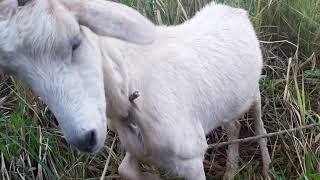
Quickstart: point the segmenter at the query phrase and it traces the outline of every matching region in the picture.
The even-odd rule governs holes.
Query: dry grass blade
[[[3,153],[1,151],[1,169],[2,179],[5,180],[10,180],[10,178],[6,167]]]
[[[289,94],[288,88],[289,86],[290,72],[292,60],[292,58],[289,58],[287,71],[286,78],[286,83],[284,93],[283,99],[284,101],[288,101],[288,92]]]
[[[39,156],[38,156],[41,161],[42,157],[41,159],[42,150],[42,136],[41,127],[38,126],[39,142]],[[43,174],[42,167],[41,163],[38,163],[38,173],[36,179],[39,180],[43,180]]]
[[[101,176],[100,180],[103,180],[105,176],[108,169],[111,157],[112,152],[116,141],[117,136],[116,135],[113,139],[111,146],[109,152],[110,150],[108,157],[104,168]]]
[[[256,141],[263,138],[268,138],[281,135],[287,133],[294,132],[306,129],[310,129],[315,127],[320,126],[320,123],[314,123],[316,124],[312,124],[295,128],[288,129],[279,131],[277,132],[269,133],[264,135],[260,135],[246,138],[240,139],[235,140],[226,142],[218,143],[209,145],[208,148],[216,148],[228,145],[237,143],[241,143],[251,141]]]

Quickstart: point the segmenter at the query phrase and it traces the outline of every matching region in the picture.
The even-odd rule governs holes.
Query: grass
[[[244,8],[249,12],[260,40],[264,56],[264,67],[261,87],[263,98],[263,117],[268,132],[274,132],[280,130],[318,122],[320,122],[320,0],[217,0],[217,2]],[[117,178],[117,168],[125,154],[117,140],[113,151],[109,150],[115,134],[110,133],[103,152],[96,156],[85,156],[74,150],[64,141],[54,118],[48,110],[27,87],[9,77],[3,77],[0,83],[0,149],[1,179],[99,179],[101,175],[109,154],[111,152],[111,160],[106,174],[110,179]],[[318,127],[267,139],[272,158],[272,167],[269,174],[275,179],[320,179],[320,173],[320,132]],[[137,9],[157,24],[179,24],[190,18],[202,7],[207,4],[210,0],[118,0]],[[261,179],[261,168],[260,152],[255,142],[241,144],[241,170],[237,175],[236,179]],[[204,166],[207,174],[207,179],[221,179],[225,166],[225,148],[208,150]],[[249,117],[245,117],[242,122],[241,138],[254,135],[252,130],[253,124]],[[211,143],[227,139],[224,133],[220,128],[208,135],[208,139]],[[173,177],[162,170],[158,170],[144,165],[144,170],[160,174],[165,178]]]

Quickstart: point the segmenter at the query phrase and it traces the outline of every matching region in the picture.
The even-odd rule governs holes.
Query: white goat
[[[262,65],[262,59],[258,41],[246,11],[226,6],[211,4],[203,9],[192,19],[179,26],[171,27],[155,26],[134,10],[120,4],[98,0],[31,0],[25,5],[18,8],[16,0],[1,0],[0,5],[0,67],[15,74],[30,85],[41,96],[57,118],[68,142],[84,152],[99,152],[105,139],[106,119],[104,112],[106,98],[108,122],[111,128],[119,134],[121,142],[127,151],[125,158],[119,168],[120,175],[127,179],[147,179],[139,170],[138,160],[161,166],[190,180],[204,180],[203,160],[207,145],[205,135],[219,126],[225,126],[230,140],[238,138],[240,128],[237,119],[252,107],[258,135],[266,133],[261,116],[259,81]],[[226,176],[232,179],[238,166],[238,144],[229,146]],[[259,143],[263,157],[263,172],[266,177],[270,161],[266,139],[261,139]],[[129,96],[137,90],[141,96],[129,102]]]

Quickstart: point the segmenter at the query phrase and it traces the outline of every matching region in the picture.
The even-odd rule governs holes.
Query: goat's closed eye
[[[31,0],[18,0],[18,6],[23,6]]]
[[[72,52],[73,52],[79,48],[81,44],[81,39],[77,37],[78,38],[74,38],[72,41]]]

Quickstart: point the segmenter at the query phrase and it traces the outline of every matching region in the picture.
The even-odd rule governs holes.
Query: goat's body
[[[262,61],[261,52],[254,31],[251,27],[246,13],[241,10],[217,6],[212,8],[207,8],[191,21],[175,28],[160,28],[159,30],[161,35],[158,42],[149,49],[145,49],[141,56],[134,59],[129,60],[133,67],[128,72],[135,72],[128,77],[135,78],[143,84],[132,84],[132,87],[141,92],[142,96],[141,101],[144,101],[142,107],[154,114],[156,118],[166,119],[169,126],[176,122],[178,125],[193,121],[200,123],[204,133],[206,134],[216,127],[220,126],[225,122],[235,119],[248,110],[258,89],[258,81],[260,76],[262,65]],[[141,64],[135,64],[137,61],[142,61]],[[223,23],[220,19],[226,19]],[[213,21],[208,24],[208,20]],[[172,109],[176,111],[172,114]],[[180,127],[174,125],[173,128]],[[202,14],[212,15],[207,16]]]
[[[127,152],[119,168],[119,173],[124,179],[139,180],[146,178],[139,170],[138,159],[162,166],[190,180],[204,180],[203,159],[207,146],[205,135],[219,126],[225,125],[229,140],[237,139],[240,129],[235,123],[237,118],[252,106],[258,134],[266,134],[261,117],[260,97],[258,85],[262,63],[260,48],[252,26],[245,11],[227,6],[210,4],[190,20],[181,25],[173,27],[156,26],[136,11],[123,5],[109,1],[99,0],[51,0],[31,1],[23,5],[18,5],[18,1],[10,0],[1,0],[0,5],[0,36],[3,40],[0,44],[0,66],[28,83],[47,105],[56,117],[66,140],[82,152],[93,153],[98,152],[103,146],[106,135],[106,124],[118,133],[121,141]],[[226,176],[232,177],[237,168],[238,144],[229,145]],[[266,175],[270,161],[265,138],[259,141],[263,159],[263,171]],[[141,96],[133,102],[129,101],[129,96],[135,91],[139,91]]]
[[[210,5],[197,14],[193,19],[181,25],[174,27],[158,27],[156,40],[153,44],[146,46],[139,46],[112,39],[104,39],[105,46],[113,46],[113,50],[108,52],[108,56],[120,58],[110,66],[119,66],[121,79],[125,84],[123,90],[127,95],[135,91],[139,91],[141,95],[135,102],[138,108],[136,117],[131,121],[137,126],[133,132],[129,124],[121,122],[117,119],[112,120],[126,150],[136,157],[168,168],[178,173],[188,171],[192,165],[183,166],[184,162],[194,159],[201,162],[207,147],[205,135],[215,128],[237,119],[250,108],[259,90],[258,83],[262,66],[262,59],[258,41],[252,26],[245,11],[221,5]],[[106,97],[118,98],[116,94],[110,94]],[[115,98],[109,101],[117,101]],[[121,109],[123,107],[112,107]]]

